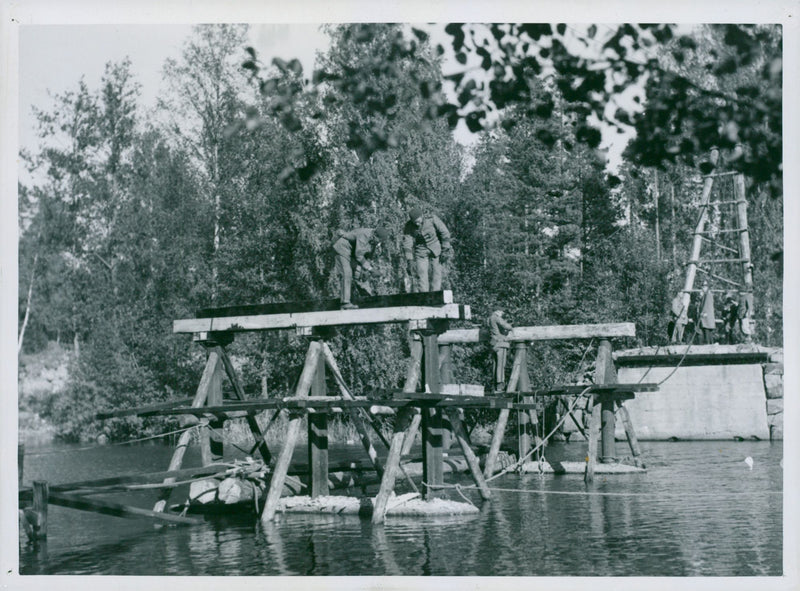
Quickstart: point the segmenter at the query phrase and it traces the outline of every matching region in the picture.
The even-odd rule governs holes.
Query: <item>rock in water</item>
[[[216,499],[216,495],[218,484],[216,480],[212,479],[203,479],[191,483],[189,493],[189,498],[194,502],[202,504],[207,504],[212,502]]]
[[[233,477],[229,477],[221,482],[217,494],[218,500],[226,504],[232,504],[243,501],[252,500],[254,495],[253,484],[248,481]]]

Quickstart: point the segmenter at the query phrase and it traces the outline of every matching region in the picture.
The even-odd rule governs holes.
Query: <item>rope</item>
[[[556,424],[549,434],[545,437],[524,456],[514,463],[510,465],[496,474],[486,479],[487,483],[515,469],[520,466],[539,449],[543,447],[547,440],[555,434],[577,404],[595,384],[593,384],[586,387],[573,401],[567,411]]]
[[[77,448],[51,450],[29,453],[25,452],[25,456],[37,456],[61,453],[68,453],[80,451],[84,451],[113,446],[128,445],[134,443],[166,437],[183,432],[196,427],[196,424],[176,430],[161,434],[134,439],[121,442],[114,442],[104,445],[99,445],[99,444]]]
[[[681,365],[685,359],[689,352],[694,342],[695,337],[698,334],[696,330],[692,335],[690,342],[687,348],[679,362],[671,372],[662,381],[658,382],[658,386],[660,386],[664,383],[671,378]]]

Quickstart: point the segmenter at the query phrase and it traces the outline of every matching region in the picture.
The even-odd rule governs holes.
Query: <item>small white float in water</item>
[[[752,457],[749,456],[745,458],[744,463],[746,463],[750,470],[754,469],[753,468],[754,461]]]

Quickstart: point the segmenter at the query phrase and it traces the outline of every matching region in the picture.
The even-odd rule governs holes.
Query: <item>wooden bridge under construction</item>
[[[515,355],[506,392],[486,397],[479,389],[454,384],[451,347],[489,340],[485,330],[477,328],[451,328],[451,322],[471,320],[470,306],[454,303],[451,291],[364,297],[356,310],[340,310],[338,300],[248,305],[198,310],[194,318],[174,320],[173,332],[189,334],[207,353],[207,360],[194,398],[129,409],[109,409],[96,415],[99,420],[129,415],[146,416],[177,416],[184,426],[199,426],[202,467],[183,468],[183,457],[192,440],[192,430],[183,430],[166,471],[55,485],[39,480],[30,487],[20,487],[20,504],[30,538],[46,537],[47,504],[52,504],[124,517],[146,518],[173,523],[197,523],[199,519],[178,513],[168,505],[173,490],[188,481],[235,475],[250,488],[242,494],[259,511],[262,522],[271,521],[278,512],[331,511],[339,513],[356,512],[379,524],[395,512],[420,515],[474,509],[470,504],[444,500],[448,486],[444,474],[453,468],[468,471],[484,503],[493,496],[488,481],[498,474],[501,445],[512,410],[518,423],[518,469],[581,473],[589,483],[597,473],[644,470],[638,440],[624,404],[638,393],[657,391],[653,383],[618,384],[612,357],[612,339],[636,336],[633,323],[515,327],[508,336]],[[403,389],[396,391],[357,395],[346,383],[328,341],[335,327],[406,322],[412,336]],[[293,396],[277,399],[247,399],[227,349],[238,332],[292,330],[309,341],[305,359]],[[588,451],[585,462],[552,464],[528,461],[552,433],[538,437],[538,413],[550,396],[586,397]],[[532,392],[528,370],[528,349],[535,341],[599,339],[593,384],[569,384]],[[368,464],[330,464],[328,456],[328,420],[337,412],[350,416],[369,459]],[[223,425],[231,419],[245,419],[255,443],[247,463],[224,464]],[[464,424],[464,412],[474,409],[498,410],[491,443],[481,466]],[[144,486],[155,488],[160,496],[152,510],[100,500],[95,496]],[[378,495],[359,499],[329,494],[333,488],[359,486],[359,478],[348,473],[366,470],[374,472]],[[307,476],[299,480],[291,463],[304,421],[307,426]],[[288,429],[278,449],[270,449],[264,437],[280,412],[289,413]],[[623,422],[633,461],[619,462],[614,435],[617,417]],[[422,439],[421,478],[405,464],[418,433]],[[446,448],[456,440],[464,457],[455,468]],[[392,435],[385,436],[378,418],[390,414],[393,420]],[[332,376],[339,393],[329,396],[325,377]],[[398,496],[394,491],[399,480],[414,492]],[[229,378],[233,399],[224,397],[223,376]],[[254,477],[264,484],[263,495],[253,485]],[[266,425],[260,425],[256,416],[266,412]],[[386,448],[378,455],[375,442]],[[561,419],[572,416],[569,406]]]

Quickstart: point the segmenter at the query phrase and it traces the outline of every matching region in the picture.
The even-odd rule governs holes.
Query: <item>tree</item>
[[[191,38],[185,43],[180,61],[168,59],[164,67],[164,77],[172,94],[161,101],[162,112],[170,119],[169,126],[176,137],[193,157],[199,174],[204,178],[204,191],[208,200],[213,204],[213,252],[215,257],[220,247],[222,235],[223,200],[236,198],[238,194],[235,176],[235,147],[236,135],[228,132],[234,122],[244,114],[243,98],[245,89],[243,71],[235,66],[241,63],[247,31],[247,25],[221,25],[195,25]],[[217,296],[219,266],[215,261],[211,269],[212,299]]]

